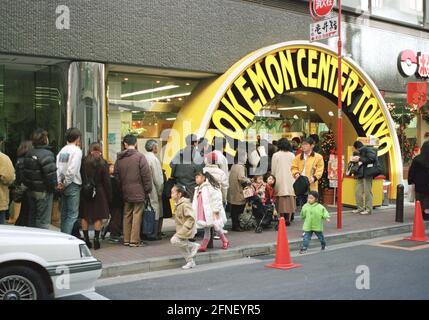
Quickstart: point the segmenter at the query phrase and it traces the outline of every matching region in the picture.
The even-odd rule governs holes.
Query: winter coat
[[[204,160],[201,156],[199,152],[193,147],[187,146],[176,155],[173,160],[171,164],[172,171],[171,172],[171,177],[175,179],[176,183],[185,186],[187,190],[193,193],[196,186],[195,177],[198,172],[203,170],[204,166]]]
[[[213,176],[220,185],[221,186],[222,198],[224,203],[226,203],[229,184],[228,177],[223,170],[218,167],[218,165],[214,164],[206,164],[206,165],[203,170],[204,173],[207,172]]]
[[[96,186],[96,195],[94,199],[88,199],[82,196],[80,197],[81,203],[80,218],[96,220],[103,219],[109,219],[110,211],[109,205],[112,200],[112,189],[109,172],[108,164],[103,159],[98,166],[94,168],[93,164],[86,163],[84,158],[82,162],[81,175],[85,182],[85,178],[92,179]]]
[[[149,165],[144,155],[134,149],[128,149],[119,153],[115,164],[114,175],[118,182],[118,185],[121,190],[124,201],[130,203],[139,203],[144,202],[152,190],[152,177]]]
[[[14,182],[15,178],[15,170],[13,165],[9,157],[5,154],[0,151],[0,211],[8,210],[9,206],[9,186]]]
[[[292,174],[291,170],[292,164],[295,158],[294,154],[292,152],[278,151],[273,155],[272,162],[272,173],[276,179],[276,183],[275,188],[277,196],[295,196],[293,185],[295,181]]]
[[[270,204],[275,204],[276,202],[276,198],[277,194],[275,190],[271,185],[267,184],[265,190],[265,196],[263,200],[263,204],[265,205]]]
[[[222,152],[218,150],[217,150],[212,151],[216,154],[218,160],[219,168],[224,172],[225,172],[227,179],[229,176],[229,174],[228,161],[226,157]]]
[[[214,225],[214,212],[218,212],[220,217],[225,224],[227,220],[222,200],[222,195],[221,190],[214,188],[207,180],[195,189],[192,205],[194,212],[197,213],[198,207],[198,196],[199,192],[202,192],[202,196],[204,212],[205,217],[206,221],[197,221],[197,227],[200,228],[210,227]]]
[[[250,181],[245,174],[246,170],[245,166],[241,164],[234,164],[231,169],[229,176],[229,187],[227,197],[228,202],[233,205],[245,205],[246,201],[243,194],[243,188],[242,184]]]
[[[24,156],[20,157],[19,157],[16,162],[15,167],[16,180],[15,182],[16,184],[20,184],[24,182]]]
[[[374,174],[377,169],[376,166],[378,164],[377,151],[372,147],[363,147],[359,149],[359,154],[360,160],[358,161],[362,163],[358,169],[358,172],[356,176],[359,179],[361,179],[369,177],[373,177],[377,174]]]
[[[302,208],[300,215],[304,222],[303,227],[303,231],[307,232],[312,231],[323,232],[323,220],[329,218],[330,216],[326,208],[318,202],[312,204],[306,203]]]
[[[322,156],[318,153],[312,152],[307,159],[307,161],[304,160],[304,152],[294,158],[292,162],[291,169],[292,174],[294,177],[296,173],[302,174],[304,167],[305,162],[305,170],[304,175],[310,179],[310,177],[313,177],[315,181],[310,185],[310,191],[318,191],[318,180],[322,178],[323,173],[324,169],[324,161]]]
[[[429,163],[424,159],[422,155],[417,155],[413,160],[409,169],[408,178],[408,182],[410,185],[413,184],[415,185],[415,192],[427,195],[429,195]]]
[[[161,199],[164,183],[163,173],[162,171],[161,164],[159,160],[155,155],[155,154],[151,152],[147,152],[145,155],[149,165],[151,171],[152,179],[152,190],[149,196],[151,204],[156,214],[156,220],[163,216],[162,213]]]
[[[196,226],[196,216],[193,210],[192,205],[189,199],[182,197],[175,206],[175,216],[176,232],[175,236],[181,239],[189,239],[194,237],[197,231]]]
[[[54,154],[50,150],[50,146],[44,145],[46,146],[37,146],[27,152],[24,159],[24,183],[29,189],[29,191],[46,192],[53,192],[57,186],[57,173],[56,160]]]

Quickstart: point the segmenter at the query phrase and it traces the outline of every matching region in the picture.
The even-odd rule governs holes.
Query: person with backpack
[[[123,139],[125,150],[119,153],[115,164],[114,175],[118,182],[118,185],[122,193],[124,202],[123,240],[124,246],[137,247],[142,246],[140,235],[142,216],[145,204],[152,190],[152,176],[148,162],[143,154],[137,151],[136,147],[137,143],[137,139],[135,136],[128,134]]]
[[[89,248],[93,248],[89,239],[89,222],[93,220],[95,233],[94,240],[94,249],[96,250],[100,248],[99,238],[103,219],[108,219],[110,214],[109,209],[109,204],[112,200],[112,192],[108,165],[102,156],[102,145],[99,143],[92,143],[89,147],[87,156],[83,159],[81,172],[83,180],[81,206],[81,210],[79,216],[81,219],[82,230],[84,235],[84,240]]]
[[[355,141],[353,145],[353,152],[359,152],[359,155],[351,157],[351,161],[359,164],[356,183],[356,197],[357,209],[352,212],[357,213],[364,215],[372,214],[373,210],[373,201],[372,184],[375,177],[381,173],[381,169],[378,162],[377,151],[372,146],[364,146],[361,141]]]
[[[65,135],[67,145],[63,147],[57,156],[57,170],[58,188],[61,192],[61,232],[69,234],[72,234],[74,225],[78,218],[79,213],[80,193],[82,182],[81,174],[80,173],[82,158],[82,151],[80,148],[80,141],[81,133],[79,129],[75,128],[68,128]]]
[[[58,186],[56,160],[54,155],[50,149],[47,131],[39,128],[33,132],[32,137],[33,149],[29,150],[25,155],[24,162],[24,185],[28,188],[29,202],[29,226],[37,228],[48,229],[51,221],[53,200],[54,192]]]

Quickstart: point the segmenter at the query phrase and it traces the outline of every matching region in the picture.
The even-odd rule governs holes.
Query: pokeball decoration
[[[418,59],[415,53],[411,50],[403,50],[399,56],[398,63],[399,70],[404,77],[409,77],[415,74],[416,74],[418,66]]]

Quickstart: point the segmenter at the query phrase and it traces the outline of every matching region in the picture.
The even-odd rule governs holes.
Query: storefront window
[[[392,93],[386,93],[385,98],[386,103],[394,121],[400,145],[402,158],[404,165],[409,165],[414,155],[415,149],[417,145],[417,118],[416,113],[412,112],[406,101],[406,94]]]
[[[344,0],[342,1],[342,5],[346,10],[349,9],[353,9],[356,11],[368,11],[369,7],[369,0]]]
[[[150,139],[160,140],[162,130],[171,129],[180,109],[191,94],[198,82],[194,80],[175,78],[169,78],[137,74],[115,73],[110,73],[108,77],[108,140],[109,158],[112,162],[116,160],[116,155],[121,149],[121,142],[123,137],[129,133],[137,135],[138,139],[138,149],[142,151],[147,140]]]
[[[402,22],[408,23],[416,25],[422,25],[423,23],[424,12],[423,11],[423,0],[371,0],[372,8],[372,15],[381,17]]]
[[[63,145],[64,136],[66,95],[66,89],[64,71],[60,66],[48,66],[21,64],[5,64],[0,66],[0,138],[2,141],[0,144],[1,151],[4,152],[14,161],[16,160],[16,151],[21,141],[29,139],[32,132],[35,128],[39,127],[47,130],[49,134],[50,145],[55,153]]]

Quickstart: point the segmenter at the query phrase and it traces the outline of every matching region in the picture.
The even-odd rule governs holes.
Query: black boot
[[[89,239],[89,237],[88,230],[83,230],[84,238],[84,240],[88,248],[91,249],[92,247],[92,245]]]
[[[100,244],[99,239],[100,231],[95,231],[94,244],[94,250],[96,250],[100,249]]]
[[[294,213],[292,213],[291,220],[292,223],[294,220]]]
[[[286,226],[290,226],[291,222],[290,224],[290,216],[292,216],[288,213],[286,213],[285,216],[285,222]]]

